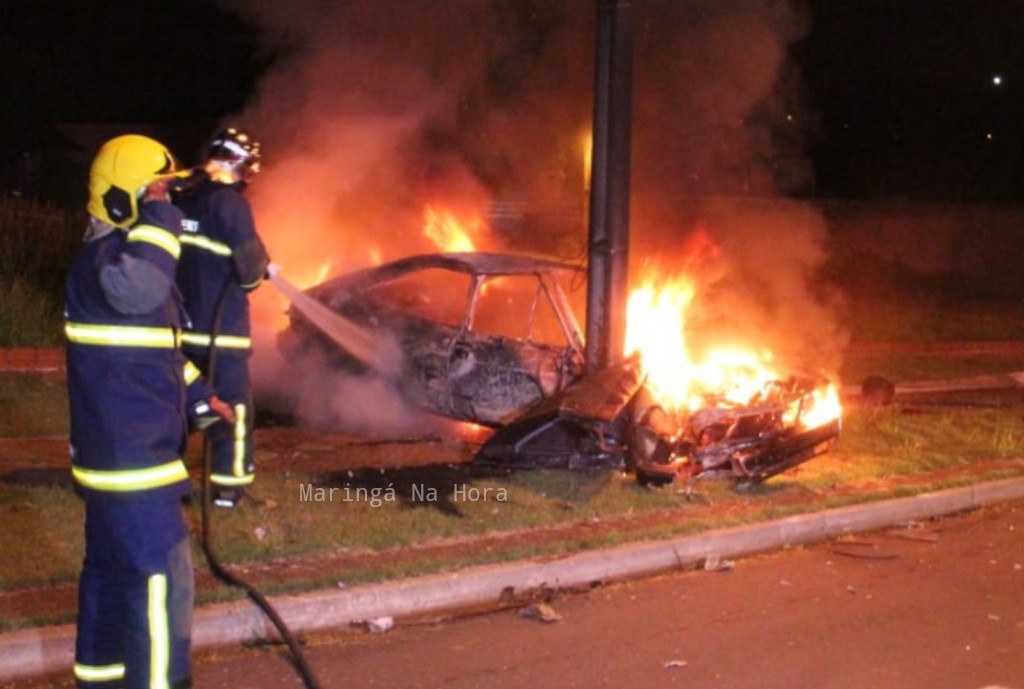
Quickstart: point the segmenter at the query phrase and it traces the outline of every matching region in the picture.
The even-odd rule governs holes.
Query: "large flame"
[[[631,291],[627,306],[626,355],[639,352],[649,389],[668,412],[679,415],[707,406],[710,400],[726,404],[749,405],[772,383],[781,379],[773,367],[772,351],[752,346],[744,347],[736,346],[709,348],[699,360],[691,352],[686,339],[687,311],[697,292],[696,283],[684,276],[669,280],[649,279],[641,286]],[[804,428],[813,428],[839,417],[841,412],[838,394],[834,385],[828,384],[812,392],[786,413],[786,423],[795,423]]]
[[[684,326],[685,313],[695,293],[694,286],[689,280],[682,279],[657,287],[652,280],[631,292],[627,306],[626,355],[640,352],[642,364],[648,377],[648,385],[653,393],[674,412],[685,407],[693,374],[692,363],[688,360]]]

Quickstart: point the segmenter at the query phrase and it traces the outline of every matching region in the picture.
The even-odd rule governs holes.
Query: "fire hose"
[[[269,280],[291,303],[294,308],[300,312],[323,334],[332,340],[340,347],[369,368],[388,379],[394,379],[399,376],[402,368],[402,355],[395,342],[361,326],[335,312],[313,297],[304,293],[281,276],[275,265],[268,272]]]
[[[263,612],[272,623],[286,644],[291,654],[293,665],[307,689],[320,689],[320,685],[307,661],[297,640],[271,603],[257,588],[226,568],[220,561],[213,548],[210,515],[212,492],[212,445],[204,432],[203,447],[203,470],[201,520],[201,546],[211,571],[219,580],[228,585],[243,589],[248,596]],[[231,283],[229,275],[220,291],[215,307],[210,336],[210,350],[205,374],[209,385],[213,385],[217,356],[216,342],[224,303]]]

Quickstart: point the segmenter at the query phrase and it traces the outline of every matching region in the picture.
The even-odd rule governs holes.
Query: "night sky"
[[[103,120],[126,121],[199,117],[223,114],[241,106],[252,89],[261,58],[258,33],[236,17],[220,10],[209,0],[126,2],[115,0],[79,0],[69,3],[56,0],[7,0],[0,32],[4,68],[1,78],[15,110],[27,113],[39,109],[50,115],[78,121]]]
[[[801,105],[786,122],[810,161],[813,177],[786,190],[798,196],[983,201],[1024,201],[1019,172],[1024,168],[1024,3],[1012,0],[813,0],[792,4],[806,20],[802,37],[789,44]],[[30,145],[45,145],[52,138],[47,125],[56,122],[120,122],[212,120],[241,111],[252,101],[262,77],[277,61],[303,47],[286,33],[273,35],[210,0],[119,2],[108,0],[19,0],[4,2],[4,21],[0,28],[0,88],[5,104],[0,117],[0,149],[6,159]],[[568,0],[565,11],[586,16],[592,27],[593,3],[588,0]],[[636,0],[638,46],[644,46],[647,2]]]
[[[821,118],[821,131],[813,146],[822,191],[849,195],[930,197],[935,199],[1020,198],[1024,152],[1024,3],[1007,0],[924,2],[912,0],[812,0],[812,30],[794,49],[803,72],[811,104]]]

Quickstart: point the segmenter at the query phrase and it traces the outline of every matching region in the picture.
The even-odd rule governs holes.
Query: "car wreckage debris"
[[[826,452],[839,438],[842,417],[811,423],[806,412],[816,406],[815,395],[828,382],[803,375],[772,381],[743,405],[708,394],[700,410],[669,413],[655,400],[636,355],[597,371],[585,371],[583,337],[559,276],[578,274],[581,266],[529,255],[465,252],[413,256],[338,277],[293,295],[289,326],[278,345],[321,395],[331,395],[329,372],[382,378],[411,404],[432,414],[493,429],[474,461],[516,467],[632,470],[642,485],[662,485],[680,479],[730,478],[741,486],[756,484]],[[344,325],[340,336],[331,330],[336,322]]]

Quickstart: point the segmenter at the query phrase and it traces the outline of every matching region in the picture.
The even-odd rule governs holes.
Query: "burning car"
[[[703,394],[683,411],[665,404],[648,380],[640,355],[631,356],[601,371],[586,371],[583,339],[565,284],[583,283],[582,267],[545,257],[479,252],[415,255],[328,280],[293,298],[286,338],[290,358],[315,355],[352,374],[385,377],[411,404],[438,415],[495,429],[479,451],[476,460],[514,465],[578,468],[614,467],[633,470],[641,482],[668,482],[677,478],[728,476],[744,484],[761,481],[827,451],[839,436],[839,415],[826,382],[806,375],[763,379],[756,390],[738,398],[723,391]],[[394,356],[378,356],[392,346]]]

